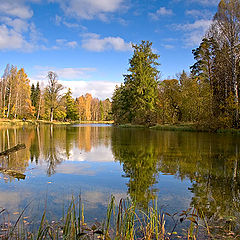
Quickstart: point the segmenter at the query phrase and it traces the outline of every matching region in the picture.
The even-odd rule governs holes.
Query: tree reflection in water
[[[80,151],[90,152],[93,147],[102,144],[107,147],[110,143],[110,128],[85,126],[83,127],[46,125],[39,125],[34,129],[35,133],[30,148],[30,157],[31,161],[37,164],[47,163],[47,174],[50,176],[56,172],[57,166],[67,159],[73,158],[78,156],[72,156],[73,149],[78,149],[80,155]]]
[[[158,172],[159,172],[158,159],[158,148],[154,145],[154,141],[149,131],[145,130],[123,129],[113,128],[112,133],[112,151],[116,161],[120,161],[121,164],[123,164],[123,170],[125,173],[124,177],[129,178],[128,187],[128,193],[130,194],[131,198],[135,200],[138,204],[146,209],[150,200],[155,198],[157,189],[152,186],[157,182]]]
[[[137,129],[124,129],[114,128],[112,132],[112,150],[116,160],[123,164],[123,169],[125,173],[124,177],[129,178],[128,187],[128,192],[133,200],[134,198],[141,206],[145,207],[149,204],[149,200],[155,197],[157,190],[154,185],[157,181],[159,171],[165,174],[170,174],[175,176],[180,180],[189,179],[193,186],[189,189],[194,195],[191,201],[191,206],[197,210],[201,216],[204,215],[208,222],[209,226],[215,226],[219,225],[234,229],[235,232],[239,232],[240,208],[240,191],[239,154],[240,144],[239,137],[228,135],[222,135],[203,133],[165,132]],[[214,227],[214,231],[222,230]]]

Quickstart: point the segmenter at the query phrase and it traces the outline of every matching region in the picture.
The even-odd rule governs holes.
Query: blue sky
[[[0,12],[0,69],[2,74],[7,63],[24,68],[32,82],[40,81],[42,86],[47,84],[46,74],[50,70],[55,71],[63,85],[71,87],[75,97],[90,91],[94,97],[104,98],[111,97],[115,85],[123,82],[123,76],[127,71],[129,58],[132,56],[131,43],[141,43],[142,39],[152,41],[154,51],[160,55],[159,61],[161,65],[159,69],[163,79],[174,76],[183,70],[189,71],[189,66],[193,64],[192,49],[197,47],[210,23],[213,16],[217,9],[218,0],[83,0],[0,0],[1,7]]]

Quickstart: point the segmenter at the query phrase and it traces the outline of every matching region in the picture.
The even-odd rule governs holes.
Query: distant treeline
[[[199,47],[193,51],[195,62],[189,74],[184,71],[178,75],[176,79],[170,79],[159,81],[159,72],[157,69],[159,56],[153,53],[151,47],[152,43],[143,41],[140,45],[133,45],[134,51],[133,57],[130,60],[129,74],[125,75],[125,79],[123,84],[116,88],[113,96],[112,109],[115,122],[121,124],[127,123],[148,125],[185,122],[192,122],[211,129],[224,128],[239,128],[239,106],[240,74],[240,0],[221,0],[218,6],[218,9],[208,30]]]
[[[0,118],[19,119],[27,118],[28,119],[37,119],[66,121],[75,121],[79,120],[84,121],[94,121],[111,120],[111,103],[109,99],[102,101],[97,98],[93,98],[91,94],[87,93],[85,96],[81,96],[75,99],[72,96],[71,88],[68,89],[67,93],[63,94],[63,86],[58,82],[56,73],[50,71],[48,74],[48,83],[46,87],[40,86],[38,81],[37,85],[32,84],[30,87],[30,81],[23,68],[19,70],[14,66],[7,65],[3,75],[0,81]]]

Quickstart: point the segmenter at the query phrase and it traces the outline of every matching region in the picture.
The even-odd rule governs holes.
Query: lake
[[[240,137],[236,136],[219,134],[187,132],[161,131],[147,129],[119,128],[108,125],[44,125],[35,126],[5,127],[0,127],[0,152],[20,143],[26,143],[26,149],[18,151],[5,158],[0,158],[1,167],[5,169],[11,169],[26,175],[24,179],[17,179],[5,173],[0,173],[0,207],[6,208],[12,218],[26,206],[30,203],[25,215],[29,216],[29,221],[36,223],[40,221],[44,209],[46,209],[48,218],[52,220],[59,219],[72,197],[80,194],[84,204],[85,218],[89,221],[100,221],[105,218],[107,205],[112,193],[117,200],[129,197],[135,200],[139,208],[145,209],[152,200],[156,198],[160,208],[170,214],[191,208],[197,209],[202,212],[209,223],[215,223],[221,221],[225,224],[230,224],[234,231],[239,231],[240,209],[240,175],[239,171]],[[171,220],[167,225],[171,229]]]

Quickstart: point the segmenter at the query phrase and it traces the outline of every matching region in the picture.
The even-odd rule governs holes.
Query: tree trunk
[[[6,83],[4,83],[4,87],[3,96],[3,116],[5,119],[5,111],[6,97]]]
[[[239,126],[239,111],[238,107],[239,108],[238,93],[238,86],[237,81],[235,81],[234,86],[234,101],[236,105],[235,114],[235,120],[234,118],[235,122],[235,127],[238,128]]]
[[[37,116],[37,120],[39,120],[41,107],[41,94],[40,97],[39,104]]]
[[[16,120],[17,116],[17,111],[18,97],[18,92],[17,92],[15,104],[15,115],[14,117]]]
[[[10,114],[11,98],[11,86],[10,89],[8,102],[8,107],[7,118],[9,118]]]
[[[0,152],[0,156],[6,156],[17,151],[22,150],[20,149],[25,149],[26,148],[25,144],[19,144],[2,152]]]
[[[50,120],[52,123],[53,119],[53,108],[51,108],[50,111]]]

